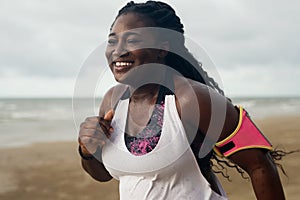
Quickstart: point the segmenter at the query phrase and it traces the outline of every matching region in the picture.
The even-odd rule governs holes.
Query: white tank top
[[[103,162],[106,168],[113,177],[119,181],[120,200],[203,200],[227,200],[227,198],[216,193],[211,189],[209,184],[203,176],[187,140],[184,128],[177,112],[174,95],[167,95],[165,98],[165,105],[162,130],[160,138],[155,148],[150,152],[140,156],[135,156],[127,149],[124,136],[129,103],[129,99],[119,101],[112,123],[114,130],[107,144],[103,147],[102,156]]]

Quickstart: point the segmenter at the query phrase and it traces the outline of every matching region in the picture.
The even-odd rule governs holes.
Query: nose
[[[114,57],[120,57],[128,54],[129,52],[126,47],[127,46],[122,43],[124,42],[119,42],[115,47],[113,50],[112,55]]]

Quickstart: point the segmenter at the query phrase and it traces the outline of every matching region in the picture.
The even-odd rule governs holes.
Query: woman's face
[[[125,75],[132,69],[143,64],[152,63],[164,63],[159,55],[161,50],[153,48],[146,48],[157,46],[158,41],[155,33],[147,28],[147,27],[155,25],[151,21],[146,19],[139,15],[134,13],[128,13],[122,15],[118,17],[112,27],[111,31],[109,35],[108,42],[106,50],[106,56],[109,66],[112,71],[116,81],[121,82],[126,77]]]

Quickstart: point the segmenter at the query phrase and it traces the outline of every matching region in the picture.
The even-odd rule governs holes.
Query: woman
[[[200,65],[184,46],[183,26],[175,12],[170,6],[161,2],[150,1],[138,4],[131,2],[121,9],[111,27],[107,46],[106,55],[111,70],[116,80],[121,84],[110,89],[106,94],[100,107],[99,117],[89,117],[81,125],[79,136],[79,151],[82,158],[82,165],[85,171],[98,181],[107,181],[113,178],[120,180],[120,199],[227,199],[223,190],[211,170],[210,159],[217,154],[229,159],[247,172],[250,176],[255,194],[258,199],[284,199],[284,192],[274,163],[270,155],[271,145],[256,127],[242,108],[236,107],[225,97],[218,86],[203,70]],[[204,158],[199,157],[199,151],[209,141],[215,143],[214,151],[210,151]],[[215,124],[214,107],[221,108],[220,113],[224,116],[220,123]],[[218,135],[212,135],[210,129],[216,126],[220,126]],[[161,33],[169,30],[173,31],[170,35]],[[162,32],[157,31],[154,27],[161,28]]]

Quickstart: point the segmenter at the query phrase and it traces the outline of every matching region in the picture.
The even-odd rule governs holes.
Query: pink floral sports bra
[[[158,142],[160,138],[162,128],[163,124],[164,102],[164,99],[165,95],[169,94],[172,92],[170,90],[162,86],[161,86],[153,112],[148,123],[144,129],[139,133],[138,132],[137,136],[132,136],[126,133],[125,134],[125,142],[128,150],[134,155],[139,156],[148,153],[154,149]]]
[[[128,150],[134,155],[138,156],[143,155],[153,150],[157,144],[160,138],[162,128],[163,116],[164,107],[164,103],[160,104],[156,104],[152,115],[148,123],[144,129],[136,136],[130,136],[129,134],[125,133],[125,142]]]

